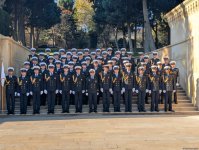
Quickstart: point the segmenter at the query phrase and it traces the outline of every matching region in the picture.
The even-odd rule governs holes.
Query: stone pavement
[[[190,149],[199,149],[199,116],[152,116],[144,115],[146,116],[139,115],[135,116],[125,115],[106,116],[91,114],[92,115],[78,116],[26,116],[0,116],[0,150],[77,150],[111,150],[115,149],[122,150],[152,150],[156,149],[160,150],[175,149],[183,150]]]

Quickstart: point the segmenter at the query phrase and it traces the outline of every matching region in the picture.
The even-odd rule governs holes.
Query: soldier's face
[[[83,57],[83,55],[79,55],[79,59],[82,59]]]
[[[158,58],[157,57],[156,53],[155,55],[153,55],[154,58]]]
[[[30,65],[25,65],[25,68],[28,69],[30,68]]]
[[[139,74],[141,74],[141,76],[144,72],[145,71],[141,69],[140,71],[139,69]]]
[[[58,55],[54,55],[54,58],[57,59],[60,57]]]
[[[175,68],[175,64],[172,64],[171,67],[174,68]]]
[[[107,72],[108,72],[108,68],[106,67],[104,67],[104,71]]]
[[[119,70],[114,70],[115,74],[118,74]]]
[[[144,59],[145,62],[148,62],[150,60],[148,59]]]
[[[13,71],[8,71],[8,73],[11,77],[14,73]]]
[[[82,68],[85,69],[86,69],[87,66],[86,65],[82,65]]]
[[[90,52],[85,52],[83,53],[87,56],[89,53]]]
[[[79,74],[80,74],[81,70],[80,69],[76,69],[76,73]]]
[[[60,52],[60,55],[65,55],[65,52]]]
[[[94,72],[90,72],[90,76],[94,76],[96,74]]]
[[[31,51],[32,54],[35,54],[35,51]]]
[[[34,72],[35,74],[39,74],[39,70],[35,69]]]
[[[71,55],[67,55],[67,59],[71,59]]]
[[[68,68],[64,68],[64,72],[68,72],[69,69]]]
[[[168,69],[165,71],[167,75],[168,73],[169,75],[169,70]]]
[[[61,67],[61,64],[56,64],[56,67],[59,68]]]
[[[94,63],[94,66],[97,67],[98,67],[98,63]]]
[[[50,73],[51,72],[54,72],[54,68],[49,68]]]
[[[49,62],[52,63],[53,61],[53,59],[49,59]]]
[[[69,65],[70,69],[73,69],[74,66],[73,65]]]
[[[46,66],[41,66],[41,69],[44,70],[46,69]]]
[[[26,76],[26,72],[21,72],[22,77],[23,76]]]

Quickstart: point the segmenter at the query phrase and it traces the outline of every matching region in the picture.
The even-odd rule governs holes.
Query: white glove
[[[15,92],[15,96],[17,96],[17,92]]]
[[[100,90],[103,94],[103,88],[100,88]]]
[[[98,95],[99,95],[98,91],[97,94]]]
[[[31,90],[30,95],[33,95],[33,92]]]
[[[146,89],[146,93],[150,92],[148,91],[150,90]]]
[[[151,94],[151,90],[149,90],[149,94]]]
[[[60,90],[59,93],[62,94],[62,90]]]
[[[20,93],[18,93],[17,96],[20,96]]]
[[[88,96],[88,93],[86,93],[86,96]]]
[[[29,93],[26,93],[26,96],[29,96]]]
[[[163,90],[163,93],[166,93],[166,90]]]
[[[136,94],[137,93],[140,91],[136,90]]]
[[[54,93],[58,94],[59,90],[55,90],[57,91]]]
[[[125,92],[125,88],[122,88],[123,94]]]
[[[134,89],[133,87],[132,92],[135,92],[135,88]]]
[[[163,93],[162,92],[162,90],[159,90],[159,94]]]
[[[72,90],[70,90],[70,94],[72,94]]]
[[[121,90],[121,94],[123,94],[123,90]]]
[[[75,96],[75,91],[73,91],[72,92]]]
[[[112,95],[113,91],[110,87],[109,91]]]
[[[179,86],[179,83],[176,83],[176,86]]]
[[[175,91],[177,90],[173,90],[173,93],[177,92]]]
[[[44,90],[44,93],[47,94],[47,90]]]
[[[82,90],[82,93],[85,93],[85,90]]]
[[[41,96],[43,93],[43,91],[41,91],[40,94]]]

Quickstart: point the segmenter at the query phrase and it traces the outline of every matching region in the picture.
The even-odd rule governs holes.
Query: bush
[[[10,23],[10,18],[9,14],[5,11],[1,9],[0,10],[0,34],[7,36],[11,35],[10,34],[10,25],[11,21]]]

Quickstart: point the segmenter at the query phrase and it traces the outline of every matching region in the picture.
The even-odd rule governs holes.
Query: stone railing
[[[25,47],[15,41],[11,38],[0,35],[0,69],[1,71],[1,66],[2,62],[4,63],[5,71],[6,75],[7,73],[7,69],[10,65],[11,66],[15,68],[15,73],[18,77],[19,73],[19,69],[22,67],[23,63],[27,58],[27,57],[30,53],[30,51]],[[5,93],[2,93],[2,89],[0,89],[0,93],[1,97],[0,102],[1,100],[0,109],[6,110],[5,109],[5,98],[2,98],[2,95],[5,96]],[[2,99],[4,100],[2,104]],[[3,107],[2,105],[3,103]]]

